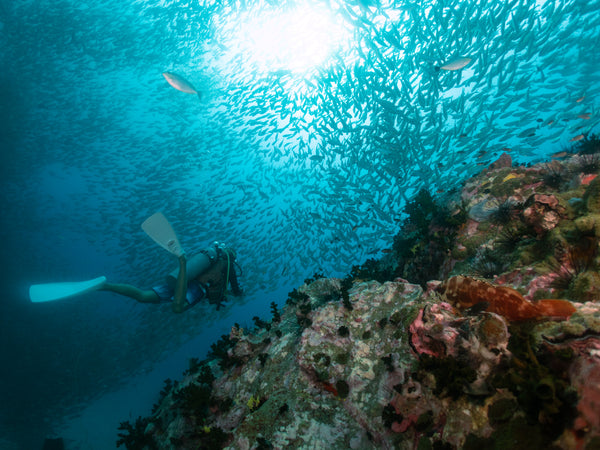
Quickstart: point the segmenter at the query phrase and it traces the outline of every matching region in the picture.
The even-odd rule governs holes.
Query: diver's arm
[[[236,275],[233,259],[228,262],[230,263],[230,267],[229,280],[231,288],[233,295],[237,296],[241,296],[242,294],[242,290],[240,289],[237,277],[237,273]]]
[[[186,308],[187,280],[187,273],[186,268],[187,264],[186,259],[184,254],[179,257],[179,271],[175,286],[174,297],[172,308],[174,313],[182,313]]]
[[[109,291],[132,298],[139,302],[144,303],[159,303],[160,299],[154,290],[142,290],[134,286],[126,284],[119,284],[109,283],[105,282],[99,289]]]

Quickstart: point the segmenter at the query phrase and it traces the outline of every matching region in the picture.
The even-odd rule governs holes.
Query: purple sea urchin
[[[574,144],[574,151],[582,155],[587,155],[591,154],[600,153],[600,136],[593,134],[587,134],[589,135],[584,135],[583,139]]]
[[[582,154],[579,159],[579,163],[577,168],[581,173],[586,174],[590,174],[597,173],[600,169],[600,156],[597,154]]]
[[[576,245],[567,249],[563,248],[559,249],[558,253],[550,264],[557,277],[551,282],[551,287],[563,292],[571,291],[574,286],[575,281],[579,275],[595,267],[595,261],[598,249],[598,242],[596,238],[589,236],[580,238]]]
[[[513,199],[509,198],[503,202],[498,205],[493,211],[490,216],[491,222],[500,225],[505,225],[509,223],[518,217],[519,210],[521,205]]]
[[[556,161],[551,161],[553,162],[548,163],[543,166],[543,175],[542,179],[544,184],[554,189],[559,189],[568,179],[568,172],[563,165]]]

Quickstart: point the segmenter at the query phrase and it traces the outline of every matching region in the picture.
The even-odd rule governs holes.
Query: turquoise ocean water
[[[285,303],[286,294],[316,272],[337,277],[389,247],[401,221],[403,205],[424,187],[442,199],[450,198],[463,181],[508,151],[516,163],[540,162],[565,149],[583,135],[600,132],[600,0],[415,1],[367,0],[264,1],[3,0],[0,4],[0,163],[2,260],[0,443],[8,448],[40,448],[45,436],[64,435],[71,448],[109,448],[115,442],[118,423],[148,413],[166,377],[178,378],[190,357],[203,357],[212,342],[236,323],[252,327],[252,316],[269,317],[269,303]],[[167,306],[142,305],[103,291],[61,301],[31,305],[26,294],[30,284],[82,280],[104,275],[111,281],[151,287],[174,267],[175,259],[148,238],[139,225],[157,210],[167,215],[188,253],[199,251],[216,239],[236,248],[243,275],[240,280],[246,295],[218,311],[202,305],[178,317]],[[167,71],[185,77],[202,97],[173,89],[161,74]],[[459,70],[442,69],[462,57],[470,60]]]

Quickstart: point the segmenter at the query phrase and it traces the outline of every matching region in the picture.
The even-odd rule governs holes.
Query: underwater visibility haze
[[[2,62],[0,124],[2,211],[2,366],[0,434],[8,448],[38,448],[46,435],[58,434],[92,402],[122,388],[177,353],[171,377],[181,372],[190,357],[203,357],[209,346],[236,321],[249,328],[252,317],[268,314],[270,302],[284,303],[286,294],[316,272],[341,277],[354,266],[388,251],[404,217],[403,208],[423,188],[443,201],[449,199],[466,180],[507,152],[520,165],[546,160],[600,129],[600,0],[415,1],[369,0],[55,0],[3,0],[0,4],[0,57]],[[156,211],[164,212],[189,255],[218,239],[237,250],[243,298],[230,297],[224,309],[202,304],[179,316],[172,313],[169,305],[146,305],[106,292],[94,292],[68,299],[32,305],[26,294],[30,284],[86,280],[105,275],[109,281],[152,287],[176,266],[175,258],[155,244],[139,226]],[[111,418],[112,423],[131,419],[155,400],[134,399]]]

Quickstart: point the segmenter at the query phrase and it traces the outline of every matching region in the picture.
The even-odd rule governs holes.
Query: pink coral
[[[577,408],[581,415],[580,423],[587,422],[586,428],[590,428],[595,434],[600,433],[600,340],[596,337],[578,341],[573,341],[571,346],[583,355],[574,362],[570,369],[570,375],[573,385],[577,390],[579,394],[579,400]]]
[[[558,198],[553,195],[535,194],[526,201],[526,207],[523,212],[523,216],[525,223],[533,227],[535,231],[538,235],[542,235],[556,227],[560,220],[564,217],[565,209],[559,203]]]
[[[414,351],[418,354],[426,354],[437,357],[447,356],[447,350],[453,353],[454,345],[454,341],[459,334],[459,331],[448,325],[457,319],[454,315],[452,306],[447,303],[440,303],[431,305],[420,310],[416,318],[409,327],[410,339],[410,343]]]

